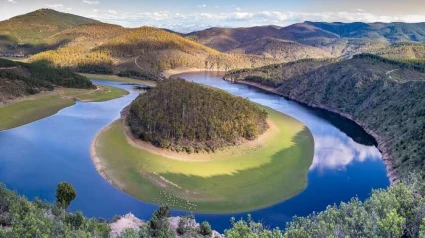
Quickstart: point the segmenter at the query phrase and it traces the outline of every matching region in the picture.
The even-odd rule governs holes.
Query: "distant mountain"
[[[50,48],[55,48],[67,40],[68,39],[62,39],[62,41],[53,42],[49,42],[49,38],[62,31],[76,26],[88,24],[94,24],[99,23],[98,21],[70,14],[55,11],[48,9],[42,9],[23,15],[17,16],[5,21],[0,22],[0,53],[7,54],[24,54],[36,52]]]
[[[399,22],[391,23],[363,23],[359,22],[351,23],[334,23],[312,22],[306,22],[306,24],[312,25],[324,30],[337,34],[339,37],[367,39],[384,41],[389,43],[410,42],[425,42],[425,23],[403,23]]]
[[[190,33],[185,36],[200,43],[223,52],[230,51],[237,48],[242,44],[262,38],[268,37],[271,38],[281,38],[280,35],[279,29],[274,26],[259,26],[261,27],[239,28],[212,28],[201,31]]]
[[[284,61],[294,61],[307,58],[327,58],[332,57],[332,54],[326,51],[319,48],[301,44],[293,41],[283,40],[275,38],[271,38],[265,37],[242,44],[238,46],[238,48],[232,50],[229,52],[245,54],[261,55],[265,57],[283,60]]]
[[[323,50],[334,57],[350,57],[355,54],[373,51],[387,47],[391,44],[402,42],[425,42],[425,23],[334,23],[312,22],[304,22],[295,24],[282,28],[270,26],[245,28],[212,28],[188,34],[186,37],[193,39],[205,45],[223,52],[233,51],[240,48],[244,48],[247,45],[255,45],[262,39],[276,39],[296,42],[302,45],[313,47],[318,49],[298,47],[298,50],[306,52],[311,57],[318,58],[327,57],[323,53]],[[257,50],[254,54],[262,55],[267,54],[267,49],[262,50]],[[283,58],[288,61],[292,58]]]

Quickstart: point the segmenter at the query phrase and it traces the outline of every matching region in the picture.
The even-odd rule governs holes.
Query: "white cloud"
[[[315,139],[315,155],[310,170],[319,169],[321,170],[326,169],[345,169],[347,165],[348,165],[355,161],[359,162],[363,162],[369,159],[372,160],[376,160],[381,158],[381,154],[377,148],[373,146],[365,146],[354,142],[351,138],[347,138],[343,139],[331,136],[320,136]]]
[[[87,4],[92,5],[96,5],[100,4],[100,2],[96,0],[93,1],[89,0],[84,0],[81,2]]]
[[[57,9],[65,7],[61,4],[47,4],[45,5],[49,8]]]
[[[17,1],[15,0],[5,0],[9,3],[17,3]]]
[[[205,4],[201,4],[203,5],[197,5],[197,8],[206,8],[208,6]]]
[[[122,25],[129,27],[137,27],[142,25],[146,25],[170,29],[182,32],[186,32],[203,29],[211,27],[245,27],[263,25],[271,25],[286,26],[295,23],[306,21],[322,21],[331,22],[335,21],[346,22],[353,22],[357,21],[368,22],[392,22],[396,21],[407,22],[425,22],[425,15],[405,15],[395,16],[377,15],[356,9],[352,12],[322,12],[318,13],[300,12],[262,11],[255,12],[237,9],[242,11],[220,12],[222,13],[210,12],[174,13],[169,11],[143,12],[136,14],[123,13],[112,10],[93,10],[94,14],[90,16],[99,20]]]

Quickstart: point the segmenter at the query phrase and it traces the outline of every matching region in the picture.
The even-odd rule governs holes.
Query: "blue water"
[[[90,156],[90,142],[100,130],[118,118],[121,110],[137,97],[138,92],[133,90],[133,86],[113,82],[92,80],[98,84],[105,84],[126,89],[131,92],[128,96],[107,102],[93,103],[78,103],[74,106],[62,110],[55,115],[18,128],[0,132],[0,180],[10,188],[32,199],[37,197],[50,201],[55,201],[55,190],[58,182],[65,181],[72,183],[77,191],[77,198],[71,203],[71,211],[82,210],[86,216],[109,218],[131,212],[142,219],[147,219],[158,206],[142,202],[118,190],[103,179],[97,172],[92,163]],[[312,132],[315,142],[315,158],[308,175],[308,187],[297,196],[268,208],[237,214],[216,215],[204,214],[195,214],[198,221],[208,220],[216,230],[221,231],[229,227],[232,215],[238,218],[251,214],[254,219],[263,221],[266,225],[282,227],[294,215],[300,216],[325,209],[329,205],[346,201],[357,195],[361,199],[368,197],[372,189],[388,187],[389,183],[380,153],[375,147],[359,144],[329,122],[319,117],[308,108],[275,95],[268,94],[244,85],[232,84],[222,80],[214,74],[198,73],[180,75],[187,80],[216,87],[287,114],[303,122]],[[181,215],[187,212],[173,211],[173,215]]]

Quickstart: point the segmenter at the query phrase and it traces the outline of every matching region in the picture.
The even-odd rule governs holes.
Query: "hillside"
[[[226,80],[235,81],[239,81],[243,80],[262,84],[267,86],[276,87],[280,86],[284,80],[297,76],[303,75],[307,73],[315,70],[323,66],[331,63],[337,61],[337,59],[305,59],[283,64],[279,64],[269,65],[257,68],[234,70],[227,73],[225,77]]]
[[[253,140],[265,131],[268,127],[266,121],[267,113],[254,104],[244,99],[232,96],[224,92],[208,88],[179,79],[169,79],[148,92],[138,97],[131,105],[127,121],[135,137],[151,143],[155,146],[180,151],[214,151],[222,147],[234,145],[244,140]]]
[[[0,54],[7,55],[19,55],[30,54],[51,48],[55,48],[67,42],[69,40],[65,38],[57,41],[50,41],[47,39],[60,32],[73,27],[81,25],[99,23],[98,21],[70,14],[59,12],[49,9],[42,9],[23,15],[17,16],[5,21],[0,22]]]
[[[58,69],[50,67],[43,63],[42,62],[29,64],[10,61],[8,60],[0,59],[0,105],[16,98],[28,95],[36,94],[42,91],[49,91],[53,90],[55,86],[60,86],[72,88],[94,88],[93,84],[86,78],[65,69]]]
[[[231,52],[245,54],[261,55],[269,58],[280,59],[284,61],[295,61],[300,59],[311,58],[326,58],[331,57],[331,54],[321,49],[314,47],[300,44],[296,42],[286,40],[282,40],[274,38],[259,38],[261,39],[254,40],[250,42],[239,45],[238,48],[232,50]]]
[[[45,60],[51,62],[56,65],[71,67],[81,72],[98,73],[117,73],[130,70],[145,75],[159,75],[163,70],[181,67],[188,67],[204,69],[229,70],[229,69],[249,67],[253,65],[260,66],[283,61],[281,60],[252,55],[234,54],[224,54],[193,41],[184,38],[176,34],[156,28],[150,27],[144,27],[133,29],[126,29],[112,25],[102,24],[97,25],[83,26],[77,27],[55,36],[58,38],[70,35],[74,37],[74,40],[57,50],[46,51],[31,57],[31,61]]]
[[[394,44],[382,49],[378,50],[374,52],[376,54],[384,57],[396,59],[415,60],[425,60],[425,44],[415,43],[397,43],[399,44]]]
[[[187,34],[186,37],[193,39],[205,45],[223,52],[227,52],[242,48],[243,49],[250,45],[255,46],[262,38],[273,39],[274,41],[283,40],[296,42],[304,46],[304,48],[296,47],[292,49],[295,53],[299,51],[308,53],[309,57],[316,58],[324,57],[322,52],[324,51],[334,57],[343,57],[348,58],[356,54],[366,52],[371,52],[389,46],[390,44],[404,42],[425,42],[425,23],[362,23],[358,22],[352,23],[338,23],[308,22],[298,23],[285,27],[266,26],[262,27],[240,28],[212,28]],[[258,48],[251,53],[261,55],[268,53],[266,48]],[[283,51],[289,47],[281,45]],[[280,48],[278,45],[273,48]]]
[[[312,71],[279,79],[280,84],[277,90],[283,95],[301,102],[320,107],[343,114],[362,124],[365,128],[375,136],[387,162],[391,179],[395,179],[392,172],[396,171],[399,178],[404,179],[413,171],[424,176],[425,160],[425,126],[423,122],[425,118],[424,108],[425,102],[423,95],[425,91],[425,66],[390,60],[372,55],[359,55],[351,59],[327,64]],[[269,70],[271,77],[275,77],[276,71]],[[255,77],[257,72],[255,71],[251,74]],[[248,79],[253,76],[243,75]],[[282,72],[286,68],[282,66]]]

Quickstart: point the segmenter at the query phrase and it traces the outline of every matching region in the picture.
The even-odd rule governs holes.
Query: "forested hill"
[[[419,43],[396,43],[398,44],[393,44],[387,47],[380,49],[375,52],[375,54],[388,58],[397,59],[409,60],[414,61],[424,61],[425,63],[425,44]]]
[[[127,121],[135,137],[149,142],[158,147],[187,152],[212,151],[227,146],[235,145],[243,140],[253,140],[265,131],[268,127],[266,121],[267,113],[256,105],[243,98],[233,96],[225,92],[209,88],[193,83],[187,82],[181,79],[170,79],[159,83],[157,87],[144,94],[140,95],[131,105]]]
[[[94,88],[93,84],[85,77],[74,73],[66,69],[59,69],[51,67],[44,63],[40,62],[29,64],[11,61],[0,58],[0,104],[2,104],[19,97],[38,93],[45,90],[53,90],[55,86],[60,86],[72,88]]]
[[[59,12],[49,9],[42,9],[23,15],[17,16],[5,21],[0,22],[0,53],[14,55],[32,53],[45,49],[54,48],[67,41],[64,38],[63,41],[51,42],[48,41],[50,37],[60,32],[73,27],[86,24],[92,24],[99,23],[98,21],[70,14]]]
[[[406,178],[412,171],[425,176],[425,98],[423,94],[425,90],[425,68],[421,65],[413,64],[391,60],[372,55],[360,55],[351,59],[326,64],[311,71],[299,74],[286,78],[284,73],[282,78],[275,80],[279,82],[277,90],[286,96],[305,103],[346,114],[362,124],[367,130],[375,132],[379,145],[389,163],[389,171],[396,171],[400,178]],[[296,69],[297,64],[280,67],[270,71],[270,75],[275,77],[278,70],[287,71],[289,67]],[[245,74],[243,78],[249,79],[250,75]],[[254,76],[258,73],[254,71],[252,75]]]
[[[315,70],[325,65],[338,61],[338,59],[334,58],[327,59],[305,59],[287,63],[283,64],[277,64],[269,65],[257,68],[250,68],[238,70],[232,70],[226,74],[225,79],[232,81],[238,81],[243,80],[252,82],[259,83],[266,86],[277,87],[281,85],[284,80],[291,78],[295,76],[303,75],[307,73]]]
[[[81,26],[68,30],[64,33],[56,35],[55,38],[67,38],[67,36],[72,36],[73,40],[64,46],[57,50],[46,51],[31,57],[31,61],[45,60],[59,66],[64,66],[71,67],[81,72],[102,73],[117,73],[130,70],[146,75],[149,74],[159,75],[163,70],[181,67],[203,68],[218,70],[226,70],[256,66],[260,66],[283,61],[254,55],[222,53],[193,41],[184,38],[176,34],[161,29],[150,27],[142,27],[134,29],[127,29],[112,25],[104,24],[94,24]]]

